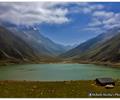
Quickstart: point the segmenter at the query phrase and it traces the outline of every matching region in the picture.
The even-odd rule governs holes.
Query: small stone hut
[[[96,84],[98,84],[102,86],[109,85],[115,85],[115,83],[113,79],[111,78],[96,78],[95,82],[96,80]]]

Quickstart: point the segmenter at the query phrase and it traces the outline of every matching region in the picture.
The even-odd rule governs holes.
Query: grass
[[[120,80],[116,81],[116,86],[112,89],[107,89],[104,87],[96,85],[95,81],[91,81],[93,80],[89,81],[63,81],[49,82],[31,81],[0,81],[0,98],[81,98],[88,97],[86,98],[96,97],[94,96],[89,96],[89,93],[95,93],[99,95],[100,93],[109,94],[116,94],[116,96],[99,96],[102,97],[120,97]]]

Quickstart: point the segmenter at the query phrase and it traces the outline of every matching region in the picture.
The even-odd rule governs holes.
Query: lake
[[[1,66],[0,69],[0,80],[31,80],[48,81],[54,81],[71,80],[89,80],[94,79],[100,77],[111,77],[115,79],[116,79],[120,78],[120,69],[118,68],[112,68],[100,65],[86,64],[26,64],[24,65],[17,65]]]

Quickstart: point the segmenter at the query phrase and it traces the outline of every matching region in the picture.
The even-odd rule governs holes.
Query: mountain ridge
[[[85,42],[81,44],[77,47],[72,50],[72,51],[68,51],[68,53],[69,54],[65,55],[66,54],[60,55],[63,59],[70,60],[72,62],[85,62],[89,63],[96,62],[104,62],[119,63],[120,61],[120,45],[119,47],[120,43],[120,33],[119,29],[117,30],[110,31],[111,33],[107,33],[109,32],[109,31],[106,33],[98,35],[98,36]],[[106,40],[106,36],[104,39],[105,34],[107,36],[107,34],[109,35],[108,36],[111,34],[114,34],[109,37],[108,37],[107,38]],[[77,48],[78,52],[74,51],[75,49],[76,51],[76,48]],[[72,53],[73,52],[73,55],[71,55]],[[85,48],[82,48],[83,47]]]
[[[82,43],[76,47],[72,49],[67,52],[60,55],[60,57],[64,58],[76,56],[75,55],[81,54],[86,51],[91,49],[92,48],[93,48],[97,45],[99,45],[110,39],[119,33],[117,32],[118,30],[119,32],[120,28],[113,28],[115,29],[111,29],[106,32],[101,34],[97,36]],[[112,30],[114,31],[111,31]]]
[[[32,63],[33,62],[40,62],[38,63],[46,62],[50,62],[50,61],[52,62],[57,61],[56,58],[52,57],[53,56],[46,54],[48,53],[44,53],[41,51],[37,52],[37,50],[31,46],[32,41],[29,45],[25,40],[14,33],[7,29],[2,26],[0,26],[0,63],[7,62],[15,63],[26,62]],[[45,50],[42,51],[46,52]],[[43,47],[40,48],[43,49]]]

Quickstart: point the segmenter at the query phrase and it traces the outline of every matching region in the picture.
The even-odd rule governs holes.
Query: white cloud
[[[93,18],[91,23],[88,24],[89,27],[93,27],[96,26],[94,27],[102,25],[102,22],[95,18]]]
[[[104,32],[104,30],[103,30],[99,27],[87,27],[83,29],[83,31],[87,31],[97,33],[98,34]]]
[[[9,21],[16,24],[26,24],[31,25],[35,23],[45,23],[56,24],[60,24],[65,23],[70,21],[71,20],[66,17],[66,16],[68,13],[68,9],[64,8],[57,7],[57,5],[64,5],[64,3],[54,2],[55,3],[49,2],[28,2],[24,3],[26,2],[12,3],[12,2],[10,3],[0,3],[0,20],[7,21]]]
[[[97,10],[95,9],[99,10],[97,9],[101,9],[105,8],[103,5],[99,4],[95,4],[89,8]]]
[[[100,11],[95,11],[93,14],[93,16],[100,18],[102,18],[106,19],[110,18],[114,16],[114,13],[112,12]]]
[[[76,8],[75,6],[72,10],[72,12],[79,13],[88,14],[93,12],[97,10],[101,10],[104,9],[104,6],[100,4],[96,4],[88,3],[78,3]]]
[[[111,28],[116,26],[120,26],[120,13],[115,13],[111,11],[105,11],[106,7],[101,4],[83,2],[79,3],[80,2],[75,3],[61,2],[24,2],[14,3],[11,2],[7,3],[0,3],[0,20],[3,21],[8,21],[14,23],[18,25],[21,24],[25,24],[30,25],[43,23],[56,24],[61,24],[66,23],[72,20],[67,17],[67,16],[70,12],[72,14],[77,13],[86,14],[86,16],[90,16],[91,17],[91,21],[86,28],[86,30],[97,31]],[[69,6],[69,4],[75,4],[75,6]]]
[[[108,11],[95,11],[94,13],[93,11],[92,18],[92,19],[90,23],[88,23],[88,27],[85,29],[90,29],[94,31],[93,29],[97,29],[98,30],[99,29],[101,33],[102,30],[106,30],[116,27],[120,27],[120,13],[116,13]]]
[[[18,25],[20,24],[24,24],[31,25],[37,23],[42,23],[57,24],[61,24],[66,23],[72,20],[67,17],[67,14],[72,13],[79,13],[88,14],[93,12],[97,10],[101,10],[105,7],[103,5],[99,4],[95,4],[84,2],[71,3],[65,2],[20,2],[16,3],[10,2],[6,3],[2,2],[4,3],[0,3],[0,20],[4,21],[8,21],[14,23]],[[74,4],[77,6],[71,7],[66,7],[70,4]]]

